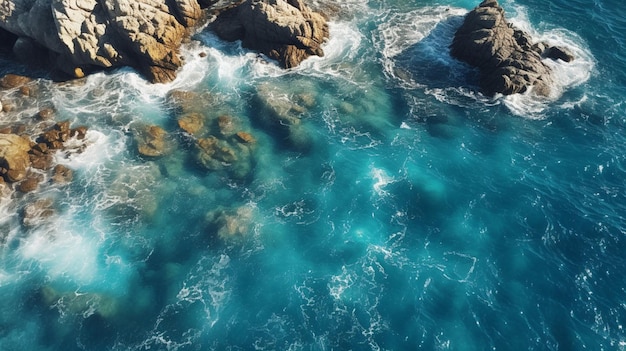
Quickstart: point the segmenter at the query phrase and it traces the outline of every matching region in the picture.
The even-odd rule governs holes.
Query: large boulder
[[[28,152],[31,148],[29,139],[23,137],[15,134],[0,134],[0,175],[8,182],[17,182],[25,179],[27,175],[27,171],[30,166],[30,160]]]
[[[451,55],[456,58],[478,68],[480,72],[480,85],[482,90],[488,94],[500,93],[506,95],[526,92],[531,86],[536,94],[546,96],[550,94],[550,88],[552,81],[550,68],[542,62],[544,56],[555,59],[563,59],[569,61],[574,58],[563,49],[556,49],[543,43],[533,44],[529,35],[520,30],[516,29],[506,21],[503,8],[498,4],[497,0],[484,0],[481,4],[467,14],[462,25],[455,34],[451,48]]]
[[[0,2],[0,27],[22,39],[18,39],[14,48],[17,57],[29,57],[28,51],[45,48],[50,56],[44,60],[54,59],[57,68],[66,73],[78,77],[95,68],[104,68],[124,66],[133,66],[152,82],[166,82],[175,78],[176,71],[182,63],[178,55],[179,46],[189,34],[189,29],[203,16],[197,0],[103,0],[6,0]]]
[[[241,40],[244,47],[261,52],[278,62],[283,68],[291,68],[300,64],[303,60],[312,55],[324,56],[321,46],[329,37],[329,29],[325,18],[319,13],[313,11],[300,0],[247,0],[238,5],[221,12],[216,19],[210,26],[220,38],[229,41]]]

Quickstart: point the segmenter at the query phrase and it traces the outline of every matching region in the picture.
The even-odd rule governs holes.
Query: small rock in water
[[[135,138],[138,144],[137,146],[139,154],[150,157],[155,157],[162,156],[169,152],[170,148],[168,140],[166,138],[168,133],[162,128],[155,125],[151,125],[149,126],[142,126],[135,128]]]
[[[255,139],[250,133],[241,131],[239,132],[237,132],[236,135],[239,141],[241,142],[250,144],[255,142],[256,141]]]
[[[66,184],[72,181],[73,177],[73,171],[65,166],[61,165],[56,165],[53,171],[52,181],[56,184]]]
[[[178,120],[178,124],[181,129],[189,134],[194,135],[202,129],[204,125],[204,116],[201,114],[196,112],[192,112],[182,115]]]
[[[26,179],[19,183],[18,187],[17,189],[21,192],[26,193],[31,192],[36,190],[38,186],[41,181],[41,177],[38,175],[31,175],[26,178]]]

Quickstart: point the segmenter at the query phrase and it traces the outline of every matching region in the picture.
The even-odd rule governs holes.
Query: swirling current
[[[183,49],[186,62],[174,83],[151,85],[130,69],[95,74],[78,83],[57,84],[43,78],[37,81],[43,97],[14,118],[32,116],[41,106],[54,105],[57,119],[88,126],[85,150],[56,154],[55,161],[75,171],[71,185],[42,185],[36,193],[0,198],[0,350],[626,350],[626,186],[626,44],[624,40],[626,6],[621,0],[501,0],[510,20],[540,39],[566,46],[578,57],[572,64],[554,63],[556,96],[539,101],[531,95],[486,97],[477,91],[475,71],[450,57],[448,47],[465,13],[478,4],[467,0],[340,2],[340,15],[330,23],[331,39],[324,45],[325,57],[308,59],[298,68],[286,71],[235,43],[222,42],[208,31],[200,31]],[[199,97],[189,108],[204,115],[206,133],[226,133],[230,126],[254,139],[252,146],[224,152],[234,167],[206,164],[192,137],[177,126],[180,115],[170,99],[172,91],[189,91]],[[159,125],[168,135],[169,154],[152,159],[138,154],[138,130],[144,125]],[[52,202],[54,214],[25,226],[24,207],[43,199]],[[296,115],[287,128],[277,128],[266,119],[271,108]],[[1,73],[25,70],[20,65],[2,59]]]

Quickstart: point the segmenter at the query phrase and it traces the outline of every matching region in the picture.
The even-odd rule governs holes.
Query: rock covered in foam
[[[552,83],[551,69],[541,61],[543,57],[572,61],[573,55],[566,53],[566,49],[550,47],[544,43],[533,44],[529,35],[520,30],[516,29],[506,21],[503,8],[498,4],[497,0],[484,0],[481,4],[467,14],[462,25],[455,34],[451,49],[452,56],[473,66],[480,70],[480,86],[488,94],[501,93],[505,95],[525,92],[531,86],[536,94],[546,96],[550,95],[550,87]]]
[[[277,60],[282,67],[289,68],[299,65],[303,60],[312,55],[324,56],[321,46],[329,37],[329,29],[325,18],[319,13],[313,11],[300,0],[271,0],[259,1],[247,0],[237,6],[222,12],[210,26],[220,38],[230,41],[241,40],[244,47],[259,51],[271,58]]]

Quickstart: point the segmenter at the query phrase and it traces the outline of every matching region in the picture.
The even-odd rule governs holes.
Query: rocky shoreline
[[[201,30],[207,21],[217,18],[212,27],[225,40],[243,40],[245,46],[267,54],[270,58],[278,60],[282,67],[294,67],[307,57],[313,55],[323,56],[321,45],[328,37],[328,28],[325,17],[313,11],[300,0],[274,0],[262,2],[250,0],[211,1],[207,0],[120,0],[108,1],[86,0],[13,0],[0,2],[0,46],[10,49],[18,60],[29,64],[42,66],[53,71],[58,76],[77,78],[94,71],[125,66],[133,67],[151,82],[164,83],[175,80],[177,70],[184,64],[179,53],[180,46],[197,30]]]
[[[180,45],[205,23],[222,39],[230,41],[241,40],[243,46],[261,52],[284,68],[293,68],[311,55],[324,56],[322,45],[330,36],[326,15],[309,8],[302,0],[174,0],[163,2],[152,0],[120,0],[101,2],[94,0],[14,0],[0,3],[0,46],[10,47],[16,58],[32,64],[35,56],[52,70],[77,78],[99,69],[132,66],[151,82],[162,83],[174,80],[178,68],[183,64],[178,52]],[[0,199],[33,192],[46,185],[62,185],[71,182],[73,171],[55,162],[55,154],[80,152],[86,147],[87,126],[70,126],[69,120],[57,121],[54,106],[39,107],[37,101],[45,89],[39,80],[9,73],[0,80]],[[166,97],[177,125],[166,127],[134,123],[130,128],[137,154],[147,159],[167,156],[180,145],[201,169],[222,174],[231,179],[242,180],[249,177],[255,165],[257,139],[234,113],[218,111],[211,98],[191,92],[173,90]],[[533,42],[532,38],[507,22],[497,0],[486,0],[467,14],[450,47],[452,56],[480,69],[480,88],[488,95],[524,93],[530,88],[538,95],[550,96],[551,70],[542,60],[547,58],[569,62],[575,58],[563,48]],[[303,153],[310,149],[312,136],[307,133],[302,117],[316,102],[314,96],[304,88],[284,95],[268,84],[256,86],[254,103],[261,113],[257,122],[288,147]],[[35,217],[52,211],[51,204],[44,201],[27,208],[32,223]],[[25,117],[21,110],[37,108],[37,113]],[[353,109],[345,103],[340,106],[348,116]],[[39,25],[24,27],[25,20]],[[214,216],[219,223],[223,214]]]

